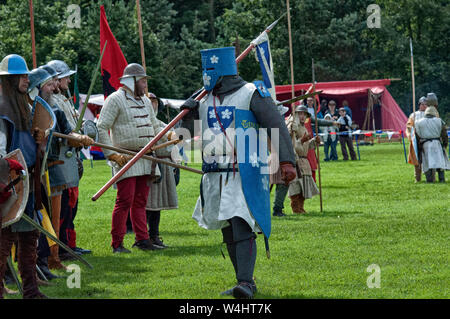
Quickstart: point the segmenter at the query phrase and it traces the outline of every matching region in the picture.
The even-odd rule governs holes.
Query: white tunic
[[[52,97],[54,104],[57,104],[64,113],[68,121],[72,128],[72,130],[75,129],[79,116],[78,112],[76,111],[68,99],[63,95],[59,93],[57,94],[53,94]]]
[[[254,232],[262,232],[251,213],[247,205],[242,189],[241,178],[239,172],[228,172],[211,172],[203,175],[202,182],[203,197],[204,201],[202,206],[202,195],[198,198],[192,218],[198,222],[199,226],[209,230],[220,229],[229,226],[227,220],[237,216],[244,219]],[[225,97],[221,104],[218,97],[215,98],[216,108],[223,106],[232,106],[238,109],[249,110],[251,99],[256,88],[253,83],[248,83],[237,91]],[[217,160],[224,159],[228,154],[228,162],[218,165],[222,168],[227,168],[233,153],[231,147],[226,147],[228,142],[222,133],[218,133],[215,140],[220,147],[211,148],[211,142],[203,142],[202,150],[204,158],[211,156],[216,156]],[[208,128],[208,117],[213,115],[213,113],[208,112],[208,108],[214,105],[212,94],[208,94],[204,99],[200,101],[199,112],[203,130],[205,137],[205,132]],[[233,118],[232,123],[227,127],[231,128],[235,128],[235,122]],[[229,137],[232,142],[233,137]]]
[[[443,169],[450,170],[450,163],[448,157],[439,140],[433,138],[440,138],[443,122],[440,118],[432,117],[425,117],[418,121],[417,121],[415,126],[417,135],[422,139],[435,139],[430,141],[426,141],[423,145],[422,156],[422,171],[425,172],[431,169]]]
[[[139,151],[161,131],[162,127],[158,120],[157,120],[149,99],[144,95],[141,100],[135,100],[134,97],[121,87],[120,89],[108,96],[101,111],[97,125],[99,133],[99,142],[134,151]],[[152,162],[144,159],[140,159],[122,175],[119,181],[125,178],[136,176],[150,175],[152,172]],[[113,169],[113,174],[116,174],[122,168],[113,162],[107,162]],[[106,158],[116,151],[114,151],[103,149]],[[156,165],[156,176],[161,175]],[[167,141],[167,137],[162,137],[161,142]]]

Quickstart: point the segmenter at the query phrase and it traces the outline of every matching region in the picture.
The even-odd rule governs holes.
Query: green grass
[[[450,184],[438,184],[414,183],[414,167],[405,163],[402,144],[393,143],[360,147],[361,161],[321,162],[321,172],[323,199],[323,213],[320,212],[319,195],[307,201],[305,207],[309,214],[301,216],[293,215],[287,197],[285,203],[286,218],[273,218],[270,242],[271,258],[266,258],[262,236],[257,236],[258,254],[255,275],[258,288],[257,298],[449,298],[449,240]],[[52,287],[43,287],[42,291],[52,298],[224,298],[219,293],[235,285],[234,270],[222,244],[221,231],[208,231],[199,227],[191,217],[199,192],[199,176],[183,170],[178,191],[180,207],[177,211],[162,211],[160,229],[161,235],[170,248],[158,251],[143,252],[133,249],[131,254],[113,255],[110,246],[111,215],[116,191],[111,188],[94,203],[90,198],[111,177],[110,168],[102,161],[95,161],[93,170],[86,160],[84,177],[81,182],[79,209],[76,221],[78,245],[93,250],[93,254],[84,257],[93,265],[94,270],[81,265],[81,288],[68,289],[64,279],[54,280]],[[370,274],[366,268],[372,264],[380,265],[381,287],[369,289],[366,283]],[[134,235],[126,235],[124,245],[129,249],[134,241]],[[225,261],[222,256],[221,249],[227,257]],[[200,164],[192,164],[196,168],[200,168]]]

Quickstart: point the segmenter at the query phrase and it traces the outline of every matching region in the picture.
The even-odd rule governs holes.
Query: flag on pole
[[[269,39],[268,35],[265,30],[261,35],[252,42],[255,46],[256,54],[256,59],[259,61],[262,73],[263,80],[264,84],[268,90],[273,100],[276,101],[276,96],[274,79],[274,75],[272,59],[271,55]]]
[[[128,64],[117,41],[114,36],[109,26],[103,4],[100,8],[101,13],[100,16],[100,48],[104,48],[105,41],[108,41],[108,45],[105,51],[101,64],[101,73],[103,81],[103,89],[105,97],[114,92],[121,86],[119,78],[123,75],[123,70]]]

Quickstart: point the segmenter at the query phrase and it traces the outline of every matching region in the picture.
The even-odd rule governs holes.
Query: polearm
[[[323,212],[322,190],[321,184],[321,180],[320,159],[320,153],[319,144],[318,146],[316,142],[316,152],[318,169],[319,185],[320,205],[320,212]],[[316,136],[320,136],[318,134],[318,127],[317,106],[317,101],[314,97],[314,110],[315,126]],[[315,92],[315,76],[314,59],[312,59],[312,70],[313,92]]]
[[[412,96],[414,119],[414,123],[415,121],[415,81],[414,68],[414,64],[413,49],[412,38],[410,38],[410,43],[411,61],[411,68],[412,86]]]
[[[289,47],[290,63],[291,83],[291,94],[292,94],[291,98],[293,99],[295,96],[295,88],[294,77],[293,56],[293,52],[292,39],[291,30],[290,9],[289,0],[286,0],[286,5],[287,9],[286,14],[287,12],[288,27]],[[294,116],[295,108],[294,104],[292,102],[291,107],[291,112],[292,116]]]
[[[81,128],[84,116],[88,103],[91,94],[97,77],[99,72],[99,67],[100,69],[102,59],[106,48],[107,42],[107,40],[106,40],[100,57],[96,66],[96,67],[93,71],[91,82],[83,107],[80,113],[78,121],[74,130],[72,131],[77,132],[79,132]]]
[[[277,106],[285,104],[290,104],[295,102],[299,100],[306,99],[304,98],[312,97],[316,95],[320,94],[324,91],[320,90],[322,91],[317,91],[310,93],[309,93],[295,97],[291,99],[286,100],[276,103]]]
[[[33,68],[37,68],[36,54],[35,43],[35,36],[34,23],[34,19],[33,4],[32,0],[29,0],[30,21],[31,36],[32,46],[32,54],[33,64]]]
[[[109,180],[92,198],[93,201],[97,200],[101,195],[115,183],[116,183],[121,176],[156,144],[158,140],[162,138],[169,130],[185,116],[189,113],[189,109],[184,109],[161,131],[140,151],[122,167],[123,168]],[[237,64],[247,56],[256,45],[256,39],[250,43],[250,44],[236,59]],[[278,22],[286,13],[279,18],[264,30],[260,35],[261,37],[264,32],[269,33]],[[202,91],[196,96],[195,100],[199,101],[207,94],[206,90],[202,89]]]
[[[140,5],[140,1],[138,0],[136,0],[137,15],[138,21],[139,36],[140,40],[140,45],[141,55],[142,65],[145,71],[146,72],[147,72],[146,67],[145,57],[144,44],[143,38],[142,23]],[[149,94],[148,93],[148,87],[146,87],[145,90],[145,95]]]
[[[145,159],[170,166],[186,170],[195,173],[199,174],[203,174],[203,172],[199,170],[181,165],[168,161],[148,155],[145,155],[141,158]],[[117,152],[134,156],[139,153],[133,151],[101,143],[92,143],[92,146],[101,147],[99,148],[111,150]],[[150,149],[150,151],[154,151],[165,147],[179,143],[182,139],[177,139],[179,140],[174,140],[164,143],[155,146]],[[56,137],[62,138],[79,142],[79,138],[70,135],[66,135],[61,133],[56,132],[52,134]]]

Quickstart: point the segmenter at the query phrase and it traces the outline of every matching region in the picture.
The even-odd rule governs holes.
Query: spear
[[[141,55],[142,65],[146,73],[146,68],[145,55],[143,38],[142,23],[140,5],[140,1],[138,0],[136,0],[137,15],[138,21],[139,36],[140,40],[140,45]],[[145,93],[147,96],[148,92],[148,87],[146,87],[145,89]]]
[[[318,171],[319,188],[320,202],[320,211],[323,212],[322,192],[321,181],[320,159],[319,153],[320,155],[319,144],[318,146],[316,142],[316,147]],[[315,129],[316,136],[320,136],[318,134],[318,128],[317,107],[317,101],[318,100],[314,99]],[[314,59],[312,59],[312,71],[313,91],[315,91],[315,74],[314,63]]]
[[[34,68],[38,67],[37,66],[36,56],[35,41],[34,21],[33,3],[32,0],[29,0],[30,21],[31,34],[32,48],[33,67]]]
[[[91,94],[97,77],[99,72],[98,72],[100,67],[103,56],[106,48],[107,42],[107,40],[106,40],[100,57],[97,64],[96,68],[93,71],[92,79],[91,82],[85,102],[81,111],[79,117],[77,124],[74,130],[72,131],[76,132],[79,132],[81,128],[84,116],[88,103]]]
[[[157,142],[160,139],[177,123],[185,116],[189,113],[189,109],[184,109],[161,131],[140,151],[122,167],[123,168],[109,180],[92,198],[93,201],[97,200],[104,192],[108,189],[133,165],[153,147]],[[250,44],[236,59],[237,64],[247,56],[256,45],[257,38],[250,43]],[[265,29],[259,36],[259,37],[266,33],[270,32],[273,28],[278,22],[286,13],[279,18]],[[207,93],[207,91],[203,89],[202,90],[195,99],[196,101],[200,101]]]

